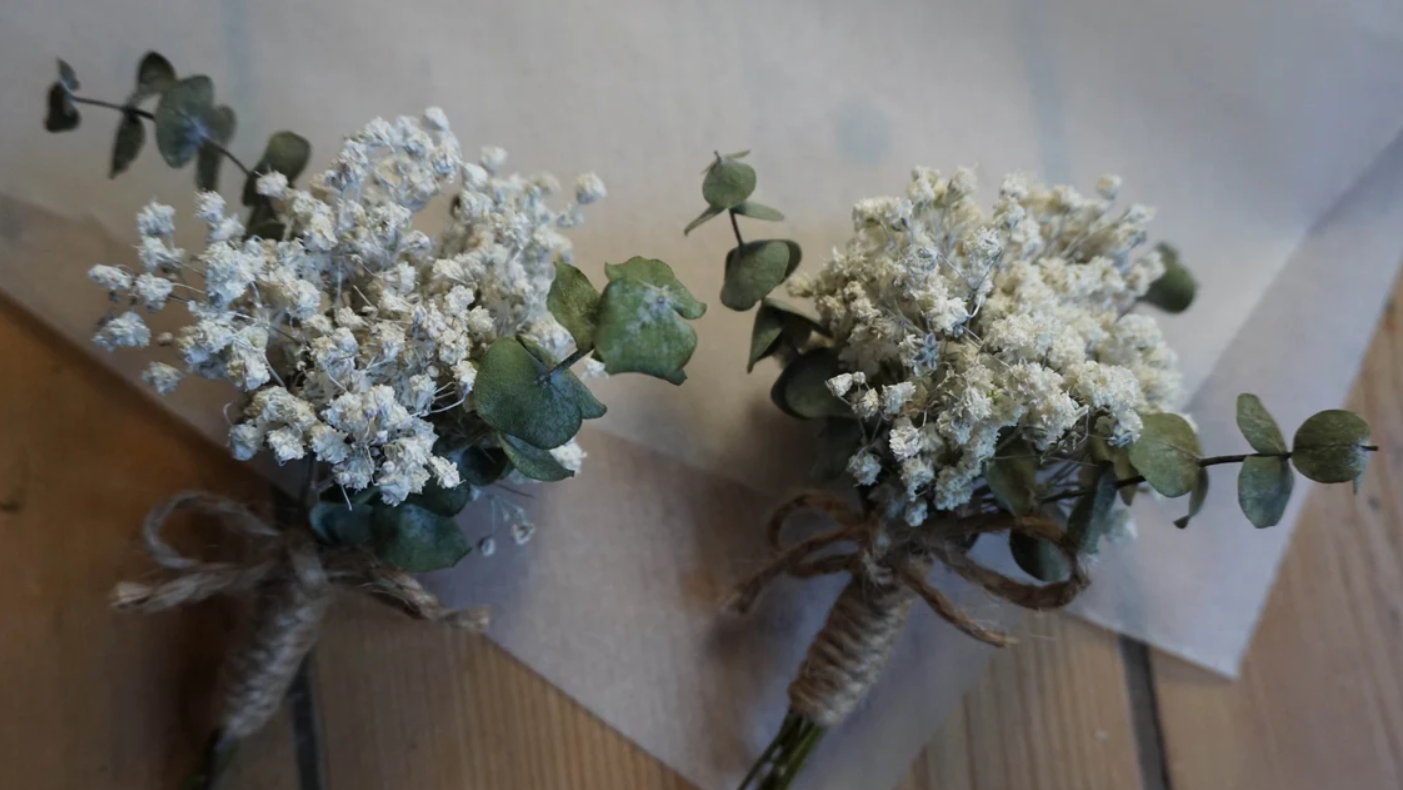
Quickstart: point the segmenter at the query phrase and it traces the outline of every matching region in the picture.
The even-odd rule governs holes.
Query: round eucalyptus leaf
[[[146,98],[162,93],[177,81],[176,72],[168,60],[157,52],[150,51],[143,57],[138,66],[136,80],[136,87],[128,103],[135,104]]]
[[[751,344],[746,372],[751,372],[757,362],[771,355],[778,349],[784,330],[784,321],[783,312],[763,303],[756,313],[752,331]]]
[[[584,273],[573,265],[557,260],[555,277],[548,295],[547,306],[553,316],[574,338],[577,348],[587,350],[593,347],[597,320],[597,313],[600,297]]]
[[[406,503],[394,507],[376,506],[371,521],[372,550],[379,559],[410,573],[418,573],[451,567],[470,552],[470,546],[458,525],[450,518],[416,505]]]
[[[794,359],[782,372],[771,389],[771,400],[782,410],[791,416],[802,419],[816,419],[828,417],[853,417],[853,412],[847,403],[833,395],[826,385],[827,380],[844,372],[836,351],[830,348],[820,348],[808,352]]]
[[[1099,541],[1109,530],[1112,524],[1111,517],[1115,502],[1117,483],[1115,472],[1109,465],[1102,464],[1098,469],[1092,488],[1075,502],[1067,521],[1068,537],[1072,540],[1079,554],[1092,555],[1099,553]]]
[[[482,359],[472,397],[478,415],[492,428],[540,448],[551,448],[564,444],[577,434],[584,418],[602,416],[604,408],[569,370],[552,371],[555,361],[541,359],[517,338],[508,337],[496,340]]]
[[[460,477],[466,483],[480,487],[488,486],[502,478],[510,470],[510,463],[505,452],[501,448],[472,445],[464,449],[456,459]]]
[[[565,467],[547,450],[532,446],[510,435],[500,434],[500,440],[504,451],[513,466],[524,476],[530,479],[546,482],[556,482],[573,476],[573,472]]]
[[[224,146],[232,139],[236,124],[235,115],[231,108],[221,105],[210,112],[207,121],[206,141],[199,146],[196,164],[196,180],[197,188],[204,191],[217,191],[220,168],[225,154],[209,142]]]
[[[1157,247],[1165,266],[1164,274],[1153,283],[1143,300],[1170,313],[1178,313],[1184,311],[1191,305],[1196,293],[1196,283],[1189,270],[1180,263],[1177,251],[1167,244],[1162,244]]]
[[[1238,479],[1238,501],[1243,513],[1254,526],[1261,528],[1274,526],[1280,522],[1291,497],[1294,478],[1287,460],[1283,457],[1249,457],[1243,462]]]
[[[788,262],[784,278],[788,278],[798,267],[802,259],[802,250],[799,244],[795,241],[786,239],[781,241],[788,247],[789,253]]]
[[[780,221],[784,220],[784,215],[777,210],[754,201],[747,200],[733,207],[732,210],[737,214],[764,221]]]
[[[1011,531],[1009,537],[1009,546],[1011,554],[1020,568],[1034,578],[1047,583],[1059,582],[1068,578],[1071,573],[1070,564],[1061,550],[1050,542],[1039,537],[1019,531]]]
[[[1267,411],[1257,396],[1249,393],[1243,393],[1238,396],[1236,421],[1240,431],[1255,451],[1260,453],[1283,454],[1287,452],[1288,448],[1286,441],[1277,423]]]
[[[708,206],[708,208],[686,226],[684,230],[684,236],[689,234],[693,230],[722,213],[725,209],[719,208],[715,206]]]
[[[183,166],[194,157],[208,131],[208,121],[213,110],[213,84],[207,76],[197,75],[181,80],[163,92],[154,114],[157,146],[169,166],[178,168]]]
[[[1001,505],[1009,512],[1018,516],[1028,515],[1038,509],[1039,503],[1037,480],[1038,457],[1026,443],[1020,440],[1011,443],[1001,449],[998,455],[987,464],[984,471],[985,480],[990,490]]]
[[[724,210],[738,205],[745,201],[756,188],[756,173],[750,166],[735,160],[722,158],[711,165],[705,177],[702,190],[704,199],[712,206]]]
[[[604,290],[598,312],[598,324],[595,336],[595,353],[604,363],[608,373],[638,372],[657,377],[679,385],[687,378],[683,368],[692,356],[697,342],[695,330],[682,319],[698,319],[705,311],[705,305],[695,299],[662,261],[634,257],[621,265],[606,264],[606,273],[610,281]]]
[[[852,456],[856,454],[862,445],[864,438],[861,424],[856,419],[829,418],[821,432],[819,445],[810,474],[816,480],[827,482],[838,478],[846,471],[847,465]]]
[[[131,113],[123,113],[115,137],[109,178],[114,178],[119,174],[127,170],[130,165],[137,157],[145,142],[145,125],[140,117]]]
[[[1199,513],[1205,501],[1209,488],[1209,475],[1205,469],[1200,468],[1198,480],[1194,488],[1190,493],[1188,512],[1185,516],[1179,518],[1174,521],[1176,527],[1183,529],[1187,527],[1191,519]]]
[[[47,110],[44,123],[46,130],[50,132],[61,132],[71,130],[78,126],[81,116],[71,100],[69,92],[62,84],[56,82],[51,87],[47,95]]]
[[[1291,459],[1298,471],[1306,477],[1317,482],[1336,483],[1356,480],[1362,476],[1367,462],[1367,452],[1364,445],[1370,434],[1370,428],[1364,420],[1352,412],[1344,410],[1326,410],[1311,416],[1300,426],[1293,439]]]
[[[1140,437],[1129,447],[1128,458],[1135,468],[1157,492],[1164,496],[1173,498],[1189,493],[1197,486],[1201,448],[1198,438],[1187,421],[1177,414],[1158,413],[1144,416],[1144,425]]]
[[[737,311],[749,310],[783,281],[787,274],[789,250],[784,241],[760,240],[746,243],[730,251],[727,256],[725,267],[725,280],[721,295],[723,305]]]
[[[290,183],[294,182],[304,169],[310,157],[311,145],[307,139],[293,132],[284,130],[277,132],[270,136],[261,157],[251,170],[251,174],[245,182],[242,201],[245,206],[252,206],[261,199],[256,190],[256,184],[259,177],[271,172],[278,172],[284,175]]]
[[[331,546],[349,546],[366,544],[372,535],[370,526],[375,507],[367,503],[351,504],[339,500],[325,500],[315,503],[309,512],[309,524],[319,542]]]

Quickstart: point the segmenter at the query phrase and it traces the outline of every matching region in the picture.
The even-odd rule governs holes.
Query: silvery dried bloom
[[[947,180],[931,169],[915,169],[906,197],[866,198],[853,208],[853,236],[816,275],[794,282],[790,291],[812,298],[822,324],[830,333],[844,371],[825,382],[866,423],[868,440],[847,465],[859,485],[878,486],[877,496],[915,525],[932,513],[965,505],[1001,444],[1018,437],[1037,453],[1082,446],[1092,433],[1114,446],[1125,446],[1139,436],[1143,414],[1170,410],[1180,397],[1176,360],[1152,319],[1129,312],[1165,269],[1158,253],[1136,254],[1153,211],[1139,205],[1117,211],[1112,204],[1121,187],[1119,178],[1107,175],[1097,183],[1097,197],[1086,197],[1068,187],[1049,188],[1016,175],[1005,179],[990,211],[976,204],[974,172],[962,168]]]
[[[195,214],[207,227],[205,247],[189,257],[169,244],[175,225],[173,208],[152,202],[138,214],[140,275],[116,266],[96,265],[88,276],[124,305],[101,322],[94,342],[106,349],[148,346],[152,334],[134,307],[155,311],[178,299],[190,316],[163,344],[175,346],[180,365],[152,362],[142,377],[161,394],[169,394],[186,374],[228,381],[243,393],[229,433],[230,450],[243,461],[266,449],[281,463],[309,457],[327,466],[330,479],[351,491],[376,486],[385,503],[395,505],[432,482],[449,489],[461,484],[458,466],[439,446],[445,425],[474,418],[472,396],[480,361],[496,338],[528,336],[563,357],[573,350],[573,342],[545,305],[558,260],[570,260],[570,243],[559,231],[561,217],[578,218],[580,206],[604,197],[603,183],[590,173],[577,181],[576,201],[556,210],[543,200],[559,186],[552,176],[504,174],[505,150],[482,148],[481,164],[466,162],[442,110],[431,108],[420,118],[375,119],[347,140],[328,169],[309,178],[310,188],[295,188],[277,171],[258,177],[255,191],[268,199],[285,231],[280,238],[251,237],[217,192],[200,193]],[[436,237],[414,227],[415,215],[440,195],[455,200],[449,223]],[[574,472],[585,456],[573,441],[552,450],[552,457]],[[529,537],[529,524],[513,532],[519,543]]]

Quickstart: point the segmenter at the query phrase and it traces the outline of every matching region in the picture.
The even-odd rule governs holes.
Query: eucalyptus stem
[[[743,246],[745,242],[742,237],[738,224],[737,217],[737,213],[732,209],[728,209],[728,213],[730,221],[738,246]]]
[[[150,121],[155,125],[155,117],[153,113],[133,106],[122,105],[102,100],[84,97],[70,93],[68,98],[75,103],[106,108],[114,110]],[[217,151],[243,172],[246,177],[251,176],[251,171],[230,151],[216,141],[206,136],[201,140],[201,146],[206,145]]]
[[[806,717],[790,710],[776,736],[753,766],[739,786],[737,790],[787,790],[800,772],[808,757],[824,733],[826,729]]]
[[[590,354],[593,348],[577,348],[574,352],[551,369],[544,374],[540,379],[544,380],[552,376],[556,373],[569,368]]]

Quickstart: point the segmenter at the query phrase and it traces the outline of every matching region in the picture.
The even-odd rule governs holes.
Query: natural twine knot
[[[1066,605],[1090,583],[1075,547],[1056,524],[1047,519],[999,513],[929,521],[918,528],[889,529],[881,516],[860,514],[834,495],[811,491],[793,497],[774,512],[767,525],[767,539],[776,557],[735,589],[726,607],[739,612],[747,612],[767,583],[783,573],[802,579],[846,570],[853,577],[834,604],[789,689],[792,710],[825,728],[837,725],[855,708],[883,671],[914,602],[921,598],[941,617],[970,636],[1000,647],[1013,641],[1008,634],[981,626],[924,578],[937,561],[994,596],[1029,609],[1051,609]],[[1051,542],[1066,556],[1072,570],[1067,580],[1044,585],[1025,584],[973,562],[959,538],[1009,530],[1023,532]],[[822,513],[838,526],[786,547],[781,537],[788,518],[801,510]],[[852,552],[821,553],[842,541],[857,544]]]
[[[278,530],[238,502],[205,492],[181,492],[149,512],[143,523],[142,535],[149,557],[169,574],[157,583],[127,581],[116,584],[110,597],[115,608],[152,612],[197,602],[218,594],[255,593],[257,598],[250,638],[226,659],[217,721],[221,737],[239,741],[261,728],[278,709],[304,657],[315,643],[319,625],[335,585],[353,586],[386,597],[410,615],[480,632],[488,625],[485,609],[448,610],[406,572],[381,564],[366,552],[320,547],[303,528]],[[214,517],[226,532],[248,538],[252,555],[244,562],[213,562],[184,557],[163,540],[161,533],[170,517],[183,510]]]

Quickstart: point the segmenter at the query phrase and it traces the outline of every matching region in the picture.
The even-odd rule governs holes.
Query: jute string
[[[110,597],[116,609],[154,612],[194,603],[219,594],[255,594],[254,620],[249,638],[226,658],[216,725],[224,737],[239,740],[260,729],[278,709],[301,663],[316,641],[318,627],[336,585],[356,588],[380,596],[415,617],[481,632],[487,624],[485,609],[449,610],[405,572],[381,564],[365,551],[326,548],[315,543],[304,528],[278,530],[239,502],[204,492],[182,492],[150,511],[143,522],[142,535],[148,556],[166,573],[156,582],[125,581],[116,585]],[[167,544],[162,535],[169,518],[183,511],[211,517],[225,532],[248,541],[251,555],[244,561],[205,561],[184,556]]]
[[[939,616],[972,637],[999,647],[1014,641],[1008,634],[982,626],[925,579],[937,561],[992,595],[1022,607],[1043,610],[1065,606],[1090,583],[1075,548],[1056,524],[1040,517],[1020,517],[999,513],[933,520],[915,529],[903,525],[889,530],[880,516],[859,514],[836,496],[817,491],[797,495],[776,509],[767,525],[767,539],[775,555],[773,560],[738,586],[726,605],[738,613],[749,610],[764,587],[781,574],[804,578],[846,571],[853,577],[836,601],[788,690],[792,709],[823,727],[834,727],[854,709],[881,674],[916,599],[925,601]],[[969,558],[959,541],[967,536],[1012,530],[1048,540],[1066,556],[1072,571],[1066,580],[1044,585],[1026,584],[979,565]],[[804,510],[820,513],[835,523],[834,528],[785,546],[782,533],[789,517]],[[855,544],[850,552],[824,553],[839,543]]]

